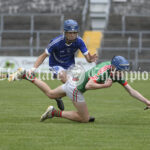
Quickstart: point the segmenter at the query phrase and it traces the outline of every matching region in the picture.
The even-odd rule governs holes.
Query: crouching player
[[[46,119],[56,117],[60,117],[79,122],[83,122],[86,123],[90,121],[91,120],[89,114],[87,106],[84,98],[83,93],[88,90],[94,90],[103,88],[107,88],[113,85],[112,84],[112,83],[117,82],[123,86],[130,95],[147,105],[146,109],[150,108],[150,101],[140,94],[139,92],[132,88],[122,76],[124,71],[129,69],[129,64],[127,60],[124,57],[120,56],[116,56],[112,58],[111,62],[104,62],[97,65],[84,73],[84,79],[80,84],[76,86],[72,84],[68,81],[64,84],[60,86],[53,90],[44,82],[34,77],[33,78],[27,80],[32,80],[33,85],[34,84],[44,92],[49,98],[53,99],[61,97],[68,96],[72,101],[74,106],[76,107],[77,111],[61,111],[56,109],[52,106],[49,106],[46,111],[41,117],[41,121],[43,121]],[[22,70],[21,68],[14,76],[13,80],[14,79],[20,76],[22,79],[23,75],[25,77],[23,68]]]

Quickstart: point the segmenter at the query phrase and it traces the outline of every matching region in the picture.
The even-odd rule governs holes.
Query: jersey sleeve
[[[99,83],[100,81],[99,76],[95,75],[89,78],[92,79],[95,83]]]
[[[50,55],[54,48],[55,46],[55,44],[52,40],[48,45],[46,49],[45,50],[46,54]]]
[[[106,75],[106,72],[102,73],[104,74],[97,74],[89,78],[91,79],[96,83],[102,84],[105,83],[105,80],[110,77]]]
[[[79,48],[83,55],[87,55],[88,54],[88,50],[83,40],[81,39],[83,38],[79,38]]]

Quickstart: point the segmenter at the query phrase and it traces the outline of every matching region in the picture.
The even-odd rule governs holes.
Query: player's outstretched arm
[[[92,62],[96,62],[96,61],[98,57],[96,53],[92,55],[89,53],[86,55],[84,55],[87,61],[87,62],[91,63]]]
[[[139,100],[144,103],[148,106],[149,109],[150,106],[150,101],[141,94],[136,90],[132,88],[128,83],[125,87],[125,88],[131,96]]]
[[[34,64],[34,68],[38,68],[43,62],[48,55],[46,52],[43,52],[37,59],[35,63]]]
[[[48,56],[46,52],[43,52],[37,59],[34,64],[33,68],[30,69],[28,73],[30,74],[34,73],[37,68],[41,65],[47,56]]]
[[[100,84],[93,81],[93,79],[90,79],[87,83],[85,87],[87,90],[92,90],[96,89],[107,88],[111,86],[112,85],[112,81],[113,80],[109,79],[103,84]]]

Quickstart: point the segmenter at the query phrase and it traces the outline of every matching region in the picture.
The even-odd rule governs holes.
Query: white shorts
[[[78,90],[76,86],[72,85],[70,82],[66,82],[66,83],[62,85],[62,89],[63,89],[65,93],[66,91],[66,95],[74,102],[85,102],[85,100],[83,94]]]

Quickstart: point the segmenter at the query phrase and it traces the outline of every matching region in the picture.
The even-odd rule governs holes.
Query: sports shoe
[[[22,78],[25,73],[25,69],[23,68],[18,68],[18,69],[15,73],[8,75],[8,80],[9,82],[17,80],[22,79]]]
[[[53,118],[54,116],[53,117],[52,112],[56,109],[52,106],[49,106],[47,109],[42,115],[40,119],[41,123],[42,122],[47,119],[49,118]]]
[[[64,109],[64,104],[61,98],[56,98],[58,99],[55,99],[57,103],[58,108],[63,111]]]
[[[95,121],[95,117],[90,116],[89,121],[90,122],[94,122]]]
[[[146,110],[150,109],[150,106],[147,106],[143,109]]]

